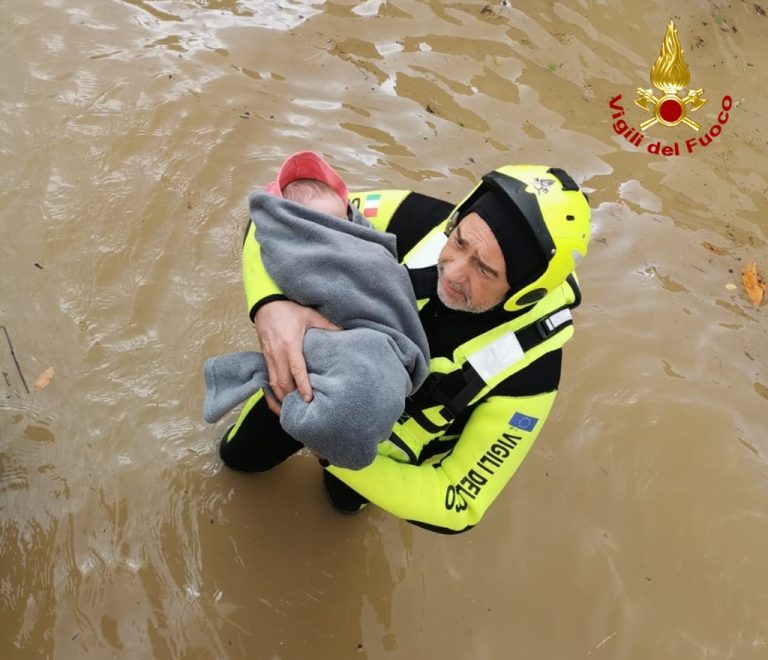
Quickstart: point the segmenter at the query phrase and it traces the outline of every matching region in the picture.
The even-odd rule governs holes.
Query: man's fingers
[[[281,402],[289,392],[296,388],[290,370],[280,368],[280,363],[274,359],[273,354],[264,352],[269,380],[269,384],[277,400]]]
[[[271,396],[265,388],[264,394],[268,407],[275,415],[280,416],[281,412],[281,406],[279,402]]]
[[[290,364],[291,374],[297,388],[304,401],[308,402],[312,400],[312,389],[309,380],[303,353],[299,352],[291,355]]]
[[[261,307],[256,313],[255,321],[269,376],[269,384],[276,399],[280,402],[291,392],[297,389],[304,400],[308,402],[312,400],[312,391],[303,354],[303,340],[307,329],[314,327],[331,331],[336,331],[342,328],[323,317],[317,310],[287,301],[274,301]]]
[[[311,327],[316,327],[320,329],[335,331],[341,330],[342,328],[327,319],[323,317],[321,317],[317,320],[317,324]]]
[[[277,399],[281,402],[292,391],[297,388],[289,376],[277,376],[274,381],[270,378],[269,383]]]

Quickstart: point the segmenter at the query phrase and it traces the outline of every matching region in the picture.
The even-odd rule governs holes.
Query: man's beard
[[[485,306],[476,306],[471,303],[469,297],[469,292],[461,285],[453,285],[448,287],[461,294],[464,300],[458,302],[445,298],[442,294],[440,288],[440,283],[442,280],[445,287],[443,271],[444,267],[439,263],[437,264],[438,276],[438,280],[437,293],[439,298],[444,305],[451,310],[479,314],[490,310],[498,305],[501,301],[496,302]]]

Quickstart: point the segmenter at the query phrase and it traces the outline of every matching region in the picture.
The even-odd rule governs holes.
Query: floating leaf
[[[766,283],[760,275],[757,269],[757,265],[755,261],[751,261],[744,265],[742,269],[742,281],[744,288],[746,294],[752,304],[757,307],[762,303],[765,295],[766,287]]]
[[[52,366],[45,370],[39,375],[35,381],[34,386],[36,391],[39,391],[47,387],[51,382],[53,378],[54,374],[54,367]]]

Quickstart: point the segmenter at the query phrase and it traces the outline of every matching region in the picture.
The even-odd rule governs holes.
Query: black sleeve
[[[448,202],[417,193],[410,193],[399,206],[393,215],[386,231],[396,234],[397,244],[397,253],[401,259],[414,247],[417,242],[442,221],[446,219],[454,206]]]

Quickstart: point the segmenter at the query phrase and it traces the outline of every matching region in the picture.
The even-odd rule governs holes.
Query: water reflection
[[[232,25],[234,20],[240,25],[284,30],[293,28],[320,12],[315,6],[322,4],[320,0],[283,0],[278,3],[266,3],[259,0],[196,0],[190,3],[167,2],[147,0],[120,0],[126,4],[132,6],[154,19],[160,21],[181,23],[180,29],[186,32],[192,27],[220,27]]]

